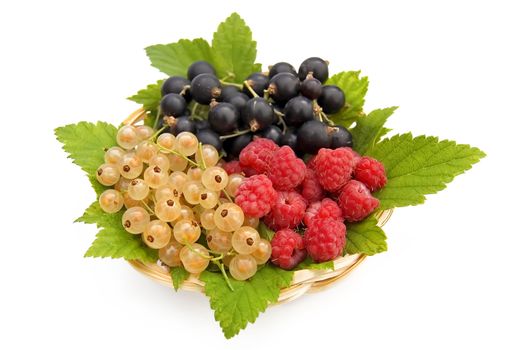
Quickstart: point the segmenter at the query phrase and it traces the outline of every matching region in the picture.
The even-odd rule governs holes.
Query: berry
[[[332,260],[342,255],[346,240],[346,227],[343,222],[331,219],[317,219],[312,222],[310,226],[306,229],[304,237],[305,246],[308,252],[308,253],[315,262],[323,262]]]
[[[327,191],[334,192],[341,188],[351,178],[355,165],[355,161],[354,154],[347,148],[341,148],[334,150],[324,148],[319,151],[315,161],[315,170],[319,181],[322,187]]]
[[[161,88],[161,95],[164,96],[171,93],[180,94],[184,89],[184,93],[181,95],[185,98],[186,102],[190,102],[192,98],[189,89],[191,82],[187,79],[183,77],[176,76],[172,76],[165,80]]]
[[[216,228],[215,225],[214,218],[213,220],[215,210],[213,209],[204,209],[199,215],[199,220],[202,227],[207,230],[212,230]]]
[[[177,135],[175,142],[176,141],[175,145],[178,152],[185,156],[191,156],[195,154],[198,148],[199,144],[197,137],[193,134],[189,132],[182,132]]]
[[[220,205],[219,205],[214,214],[214,220],[217,228],[221,230],[230,232],[234,231],[238,229],[243,225],[244,219],[244,214],[241,208],[237,205],[233,203],[225,203]]]
[[[272,249],[270,242],[264,239],[260,239],[256,245],[256,249],[250,254],[255,258],[257,264],[259,265],[264,264],[268,261],[271,255]]]
[[[300,81],[297,76],[291,73],[280,73],[274,76],[273,76],[269,83],[268,92],[272,99],[279,104],[283,105],[292,98],[299,94],[300,86]]]
[[[244,182],[245,178],[242,174],[232,174],[229,178],[229,182],[227,186],[226,185],[225,190],[229,196],[234,197],[235,197],[237,190],[242,183]]]
[[[196,131],[199,131],[205,129],[210,129],[210,125],[208,121],[206,120],[204,120],[198,119],[194,121],[195,125]]]
[[[233,278],[237,280],[242,281],[246,280],[251,277],[254,276],[257,271],[257,263],[254,257],[250,255],[240,254],[233,257],[229,264],[229,271]]]
[[[119,165],[119,169],[120,175],[128,179],[133,179],[137,177],[142,173],[143,169],[143,163],[141,159],[133,152],[129,152],[124,155]],[[106,173],[107,176],[107,170]]]
[[[121,210],[124,204],[124,198],[120,192],[113,189],[108,189],[101,194],[99,198],[99,203],[102,210],[107,213],[115,213]]]
[[[279,230],[285,228],[293,228],[300,224],[305,213],[306,207],[306,202],[301,195],[293,191],[288,192],[278,192],[278,198],[268,215],[264,217],[264,221],[267,226],[274,230]]]
[[[164,153],[172,153],[169,151],[171,151],[175,150],[176,146],[176,137],[173,135],[169,133],[166,133],[159,135],[156,142],[161,148],[161,152]]]
[[[246,82],[259,97],[263,96],[264,92],[269,86],[269,77],[262,73],[253,73],[247,77]],[[253,96],[250,90],[244,85],[243,92],[248,96]]]
[[[167,222],[171,222],[177,219],[180,215],[181,207],[177,199],[171,198],[164,198],[163,200],[159,201],[155,204],[155,209],[154,207],[155,215],[162,221]]]
[[[341,109],[345,104],[345,95],[343,91],[337,86],[333,85],[324,85],[322,91],[322,92],[317,101],[320,106],[324,112],[328,114],[332,114],[336,113],[341,110]]]
[[[151,127],[147,125],[140,125],[135,128],[135,130],[137,135],[141,141],[144,141],[149,139],[154,133],[154,129]]]
[[[248,133],[247,134],[243,134],[236,137],[229,138],[224,141],[223,147],[229,156],[233,158],[238,157],[240,153],[247,145],[251,143],[253,134]]]
[[[154,220],[149,222],[142,234],[142,237],[145,244],[151,248],[155,249],[159,249],[169,244],[171,237],[171,229],[169,225],[165,222],[158,220]]]
[[[192,80],[191,85],[190,91],[192,95],[194,100],[199,103],[207,105],[210,104],[211,100],[219,97],[221,93],[221,86],[219,80],[213,75],[204,73],[206,74],[200,74]]]
[[[166,265],[170,267],[175,267],[181,265],[180,252],[183,247],[184,246],[174,240],[171,240],[166,246],[160,249],[158,253],[159,255],[159,259]]]
[[[135,127],[130,125],[125,125],[119,129],[117,133],[116,140],[119,146],[126,150],[129,150],[133,148],[138,145],[141,140],[137,134]]]
[[[150,222],[150,215],[144,208],[140,207],[131,207],[125,211],[122,217],[122,224],[125,230],[130,233],[134,234],[138,234],[142,233]]]
[[[297,73],[294,67],[290,64],[286,62],[279,62],[269,67],[269,78],[273,78],[276,75],[280,73],[290,73],[294,75],[295,76],[297,76]]]
[[[186,107],[186,100],[181,95],[173,93],[169,93],[162,98],[160,104],[161,111],[164,116],[169,116],[178,117],[183,115],[185,111]]]
[[[143,176],[145,181],[148,186],[155,189],[160,187],[164,185],[168,182],[168,178],[169,176],[167,171],[163,170],[158,166],[149,166],[144,172]]]
[[[249,97],[242,93],[238,92],[236,93],[231,95],[226,98],[225,98],[224,102],[226,102],[230,103],[235,106],[239,113],[242,114],[243,111],[246,105],[249,100]]]
[[[158,166],[161,170],[166,171],[168,171],[170,167],[170,160],[167,155],[161,153],[155,154],[147,160],[150,166]]]
[[[307,98],[314,100],[318,98],[321,95],[322,91],[322,83],[317,79],[313,77],[307,76],[307,78],[301,83],[300,90],[301,94]]]
[[[305,173],[305,177],[302,184],[301,189],[301,193],[304,198],[310,203],[320,201],[324,196],[324,191],[322,187],[317,178],[315,171],[311,169],[307,168]]]
[[[224,102],[228,102],[225,100],[235,95],[236,94],[240,93],[240,91],[237,87],[230,85],[226,85],[221,88],[221,94],[218,99]]]
[[[306,258],[307,252],[305,249],[303,239],[298,233],[290,229],[283,229],[276,232],[271,241],[272,250],[271,257],[271,262],[283,269],[290,270],[295,267]]]
[[[219,192],[214,191],[207,189],[201,190],[199,203],[203,209],[211,209],[215,207],[218,203],[219,201]]]
[[[198,164],[203,164],[206,166],[204,167],[209,167],[213,166],[217,164],[219,160],[219,154],[217,150],[213,145],[207,144],[203,144],[200,151],[198,151],[195,155],[195,159]]]
[[[201,180],[203,185],[208,189],[214,191],[218,191],[222,190],[227,186],[229,177],[226,171],[222,168],[218,166],[208,168],[203,172]]]
[[[342,126],[336,125],[331,127],[332,129],[330,132],[332,139],[331,145],[330,148],[334,149],[342,147],[352,147],[353,145],[353,141],[352,136],[348,129]]]
[[[272,140],[274,143],[278,144],[282,134],[282,132],[280,128],[274,125],[271,125],[257,134],[257,136]]]
[[[232,232],[228,232],[222,231],[216,228],[213,228],[207,233],[206,238],[207,244],[210,249],[216,252],[227,253],[232,247]]]
[[[312,101],[305,97],[301,96],[296,96],[289,100],[286,104],[284,110],[284,120],[287,125],[293,126],[297,126],[301,125],[305,122],[314,119],[314,112],[313,108]]]
[[[104,159],[106,164],[118,165],[126,152],[121,148],[117,146],[115,146],[110,148],[105,152]],[[139,144],[139,148],[140,146],[142,144]]]
[[[255,228],[248,226],[242,226],[233,233],[232,238],[232,246],[237,253],[244,254],[250,254],[257,249],[257,244],[260,240],[260,236],[258,232]]]
[[[177,135],[182,132],[186,131],[187,132],[195,133],[196,132],[196,128],[195,123],[190,117],[184,116],[183,117],[179,117],[175,119],[174,123],[170,126],[170,133],[176,136]]]
[[[119,169],[116,165],[108,164],[103,164],[97,169],[96,173],[96,177],[99,183],[105,186],[110,186],[115,185],[119,181],[121,174],[119,173]],[[142,161],[141,164],[142,167]]]
[[[271,208],[277,200],[277,193],[272,186],[272,182],[264,175],[255,175],[248,178],[237,188],[235,200],[236,204],[240,206],[245,214],[251,217],[255,217],[259,218],[262,217],[270,212]]]
[[[239,120],[239,113],[235,106],[229,103],[225,102],[220,102],[222,103],[212,104],[212,105],[208,115],[208,121],[214,131],[221,135],[227,134],[237,129]]]
[[[182,190],[184,197],[184,198],[188,204],[195,205],[199,203],[200,198],[200,194],[204,187],[199,181],[194,181],[188,180],[183,186]]]
[[[138,178],[132,180],[128,188],[128,194],[132,199],[137,200],[144,200],[149,194],[150,193],[150,189],[148,185],[143,179]]]
[[[306,153],[315,154],[318,150],[322,148],[326,148],[330,147],[331,143],[331,137],[329,133],[329,129],[327,125],[317,120],[306,121],[298,130],[297,135],[297,149],[298,149]]]
[[[181,261],[184,267],[188,272],[196,274],[201,272],[205,270],[208,266],[210,261],[210,256],[208,250],[203,246],[197,243],[193,243],[190,247],[186,246],[181,249],[180,256]]]
[[[350,180],[342,189],[338,197],[338,203],[343,213],[344,218],[352,222],[361,221],[370,214],[379,206],[379,200],[373,197],[370,192],[364,184],[355,180]]]
[[[295,155],[294,151],[289,146],[284,146],[274,152],[270,160],[268,170],[268,177],[272,182],[275,189],[282,191],[291,190],[300,185],[303,181],[305,177],[306,167],[305,163]]]
[[[190,65],[187,71],[187,76],[189,80],[193,80],[196,77],[201,74],[210,74],[215,76],[216,72],[213,66],[207,62],[205,61],[196,61]]]
[[[242,171],[241,165],[240,165],[239,161],[235,160],[232,160],[232,161],[224,163],[222,166],[225,171],[226,171],[228,175],[236,174],[240,174]]]
[[[200,226],[196,221],[189,219],[184,219],[177,221],[173,227],[173,234],[176,241],[182,244],[194,243],[199,239],[201,232]]]
[[[279,145],[282,146],[288,146],[292,149],[296,151],[297,151],[297,137],[296,130],[294,129],[289,128],[284,134],[281,134],[279,141]]]
[[[273,153],[279,148],[275,143],[270,140],[262,138],[259,138],[250,143],[245,147],[244,147],[239,155],[239,160],[242,168],[249,168],[255,170],[259,174],[263,174],[268,170],[269,164],[271,158]]]
[[[197,139],[203,144],[209,144],[213,146],[219,151],[222,149],[222,142],[217,133],[210,129],[201,129],[203,130],[198,130],[196,134]]]
[[[137,157],[139,157],[143,162],[148,163],[151,158],[157,154],[158,150],[157,146],[151,142],[149,141],[143,141],[137,146],[136,153]]]
[[[336,202],[329,198],[325,198],[322,200],[317,202],[311,203],[307,209],[303,219],[304,224],[308,227],[314,220],[319,219],[331,219],[339,221],[343,221],[343,215],[341,210]]]
[[[317,79],[323,84],[328,78],[328,62],[318,57],[311,57],[302,62],[299,68],[298,75],[301,81],[306,79],[309,73],[312,73],[313,77]]]
[[[377,160],[373,158],[367,157],[362,157],[358,162],[354,172],[354,178],[358,181],[362,182],[370,191],[374,192],[384,187],[387,181],[385,169],[382,163]]]
[[[267,102],[264,98],[259,97],[255,97],[248,100],[243,110],[242,115],[243,120],[250,128],[254,132],[258,130],[264,129],[272,124],[274,116],[274,111],[271,104]]]

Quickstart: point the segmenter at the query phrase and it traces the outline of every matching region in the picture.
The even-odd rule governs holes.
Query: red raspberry
[[[370,191],[374,192],[384,187],[387,181],[385,169],[382,163],[377,160],[373,158],[367,157],[362,157],[358,163],[355,169],[354,176],[355,179],[363,183]]]
[[[351,177],[355,166],[355,156],[350,148],[339,148],[334,150],[322,148],[319,151],[315,161],[315,169],[319,182],[325,190],[332,192],[339,190]]]
[[[240,152],[239,159],[240,164],[243,169],[247,168],[252,169],[258,174],[264,174],[268,169],[268,165],[273,153],[279,148],[274,142],[268,139],[262,138],[258,138],[250,143]]]
[[[301,195],[293,191],[288,192],[278,192],[278,199],[268,214],[263,218],[266,225],[275,231],[286,228],[293,228],[300,224],[305,213],[306,207],[306,201]]]
[[[308,252],[312,259],[316,262],[323,262],[332,260],[342,255],[344,247],[346,243],[346,227],[343,222],[331,219],[317,219],[312,222],[305,232],[304,239],[305,245]]]
[[[302,196],[309,202],[316,202],[321,200],[324,196],[324,191],[319,182],[316,175],[315,171],[311,169],[307,168],[305,174],[305,178],[302,184],[301,191]]]
[[[297,157],[292,149],[288,146],[284,146],[275,151],[270,160],[268,171],[268,176],[277,190],[282,191],[288,191],[293,189],[301,184],[305,178],[306,166],[302,159]]]
[[[306,163],[307,168],[312,169],[313,169],[314,171],[315,167],[316,156],[311,156],[313,157],[310,157]]]
[[[338,203],[343,213],[344,218],[351,222],[360,221],[362,220],[374,211],[379,205],[379,200],[373,197],[370,192],[364,184],[355,180],[350,180],[343,188],[340,193],[338,199]]]
[[[303,239],[298,233],[290,229],[283,229],[278,231],[277,231],[271,241],[272,250],[271,259],[272,263],[284,269],[289,270],[295,267],[306,258],[307,252],[305,249]]]
[[[233,160],[232,161],[226,162],[222,165],[223,168],[227,173],[229,175],[237,173],[238,174],[243,172],[241,171],[243,171],[239,162],[240,161]]]
[[[329,198],[325,198],[321,201],[316,202],[310,204],[306,211],[304,216],[303,221],[306,226],[310,226],[313,221],[319,219],[332,219],[338,221],[343,221],[343,216],[342,211],[336,202]]]
[[[264,175],[255,175],[246,179],[238,188],[236,192],[235,203],[241,207],[245,215],[252,217],[262,217],[268,213],[277,200],[277,193],[272,186],[272,182]]]

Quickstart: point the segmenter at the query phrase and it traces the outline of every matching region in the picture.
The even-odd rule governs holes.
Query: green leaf
[[[261,64],[255,64],[257,51],[256,46],[256,42],[252,40],[252,32],[245,22],[237,13],[234,13],[219,25],[217,30],[214,34],[212,44],[212,48],[215,60],[218,77],[231,76],[234,82],[243,82],[246,77],[252,73],[261,71]]]
[[[341,72],[329,78],[325,84],[328,85],[336,85],[340,87],[345,94],[346,100],[346,104],[340,112],[330,116],[330,119],[337,124],[350,127],[353,122],[363,114],[363,107],[365,100],[365,96],[368,89],[368,77],[360,77],[360,71],[348,71],[346,72]]]
[[[391,116],[398,107],[389,107],[391,108],[378,109],[371,112],[366,116],[358,118],[356,126],[351,131],[353,138],[353,149],[360,154],[364,154],[376,143],[384,129],[384,125],[388,117]]]
[[[365,154],[383,162],[387,174],[388,182],[384,188],[374,194],[380,201],[380,209],[386,209],[411,205],[415,205],[423,203],[427,194],[433,194],[445,188],[447,183],[451,182],[455,176],[463,173],[484,157],[485,153],[477,148],[467,145],[457,144],[453,141],[446,140],[440,141],[435,137],[429,137],[423,136],[413,137],[410,132],[383,140]]]
[[[189,274],[183,267],[172,267],[170,273],[171,275],[174,288],[177,291],[183,282],[188,278]]]
[[[127,98],[130,100],[138,103],[143,106],[144,110],[149,111],[152,115],[156,115],[160,103],[161,97],[161,87],[164,81],[165,80],[160,80],[153,84],[149,84],[146,88],[139,91],[134,95]]]
[[[277,302],[279,295],[281,289],[289,286],[292,280],[293,272],[284,270],[271,266],[265,266],[258,271],[250,280],[244,281],[231,280],[234,290],[230,290],[221,274],[205,271],[201,273],[200,278],[205,284],[205,293],[210,299],[211,308],[215,311],[215,319],[219,322],[224,334],[226,338],[230,338],[234,336],[247,326],[248,322],[254,323],[259,314],[265,311],[269,304]]]
[[[271,241],[275,233],[276,232],[272,230],[261,221],[260,222],[258,227],[258,231],[261,237],[269,241]]]
[[[162,72],[172,76],[176,75],[186,77],[188,67],[196,61],[203,60],[215,65],[209,43],[205,40],[201,38],[192,40],[182,39],[175,43],[165,44],[161,44],[150,46],[145,49],[147,54],[150,59],[152,66],[158,69]]]
[[[98,228],[110,225],[114,220],[112,216],[116,214],[110,214],[105,212],[101,209],[98,201],[95,201],[86,209],[82,216],[76,219],[75,222],[80,222],[88,224],[96,224]]]
[[[294,270],[308,269],[313,270],[334,270],[334,261],[329,261],[320,263],[316,263],[309,257],[307,257],[304,261],[299,264]]]
[[[347,235],[346,252],[350,254],[362,253],[368,255],[372,255],[383,252],[387,250],[386,236],[383,230],[376,224],[378,223],[377,218],[373,215],[371,215],[359,223],[346,223],[347,229]]]

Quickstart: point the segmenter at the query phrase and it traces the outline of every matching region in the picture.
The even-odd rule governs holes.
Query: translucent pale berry
[[[151,158],[158,153],[158,149],[156,145],[149,141],[142,141],[137,147],[136,152],[137,156],[145,163],[148,163]]]
[[[100,183],[105,186],[110,186],[114,185],[118,182],[120,178],[120,174],[118,169],[116,165],[108,164],[103,164],[97,169],[96,173],[96,177],[99,183]]]
[[[194,212],[193,212],[192,208],[189,207],[185,205],[181,205],[180,220],[184,219],[191,220],[195,220]]]
[[[191,167],[193,168],[188,169],[187,173],[189,181],[201,181],[202,176],[203,172],[200,168],[195,167]]]
[[[181,171],[174,171],[174,172],[170,174],[167,185],[172,188],[177,190],[177,191],[181,193],[185,184],[188,180],[188,176],[184,173]]]
[[[232,247],[232,232],[222,231],[216,228],[210,230],[206,235],[206,239],[208,247],[213,251],[223,253],[227,253]]]
[[[120,192],[113,189],[110,189],[103,192],[99,197],[99,203],[102,210],[108,213],[115,213],[119,211],[123,207],[124,203],[124,198]]]
[[[119,165],[119,171],[122,176],[128,179],[133,179],[138,177],[142,173],[143,169],[143,163],[141,159],[133,152],[127,152],[123,157]]]
[[[259,225],[259,218],[255,217],[254,217],[245,216],[245,220],[244,221],[243,226],[249,226],[257,229],[257,228]]]
[[[120,162],[123,156],[126,152],[122,148],[115,146],[110,148],[106,151],[104,158],[105,162],[105,163],[110,164],[118,165]]]
[[[127,150],[134,148],[140,141],[139,137],[134,126],[129,125],[125,125],[118,130],[116,138],[118,145]]]
[[[183,187],[183,194],[186,201],[190,204],[194,205],[199,204],[201,191],[205,188],[203,186],[200,182],[194,181],[187,181]]]
[[[210,256],[208,250],[200,244],[195,243],[190,246],[183,247],[180,253],[180,258],[182,262],[184,267],[188,272],[196,274],[201,272],[205,270],[208,265],[210,260]]]
[[[211,230],[215,228],[214,214],[215,210],[213,209],[205,209],[207,210],[203,210],[200,214],[200,222],[201,226],[207,230]]]
[[[142,202],[138,200],[131,198],[128,192],[124,192],[123,194],[124,206],[128,209],[134,207],[140,207],[142,206]]]
[[[205,167],[211,167],[215,165],[216,165],[219,160],[219,155],[217,150],[214,146],[207,144],[203,145],[200,151],[199,148],[195,156],[196,162],[201,165],[204,162]]]
[[[271,255],[272,251],[272,247],[270,242],[269,241],[264,239],[260,239],[256,245],[256,250],[251,253],[251,254],[255,259],[258,265],[260,265],[266,263],[269,259]]]
[[[248,226],[244,226],[234,231],[232,238],[232,243],[233,247],[238,253],[243,254],[250,254],[257,249],[257,245],[260,239],[260,236],[257,230]]]
[[[156,153],[148,160],[149,166],[157,166],[164,171],[168,171],[170,168],[170,162],[168,156],[164,154],[160,153]]]
[[[187,219],[183,219],[176,222],[173,228],[173,234],[175,239],[180,243],[184,244],[189,243],[193,243],[197,241],[201,233],[201,229],[199,225],[196,221]]]
[[[128,188],[128,193],[131,198],[139,201],[144,199],[149,195],[150,191],[150,189],[147,183],[142,179],[138,178],[139,179],[133,179],[130,183],[129,187]]]
[[[145,125],[141,125],[136,127],[136,132],[140,140],[146,140],[153,136],[154,132],[153,128],[149,126]]]
[[[240,207],[233,203],[224,203],[219,206],[216,210],[214,214],[214,222],[218,228],[224,231],[234,231],[240,228],[244,221],[244,213]]]
[[[176,150],[176,140],[175,136],[169,133],[162,133],[157,139],[157,143],[159,147],[160,145],[160,151],[164,153],[171,153]]]
[[[134,234],[138,234],[143,232],[146,228],[150,221],[150,215],[144,208],[140,207],[132,207],[125,211],[122,217],[122,224],[126,231]]]
[[[176,149],[182,154],[186,156],[190,156],[195,154],[198,148],[199,141],[195,135],[189,132],[182,132],[177,135],[176,140]]]
[[[157,202],[154,210],[157,217],[162,221],[166,222],[170,222],[176,220],[180,215],[181,207],[177,199],[171,198],[167,198]]]
[[[132,180],[121,177],[118,182],[114,185],[114,189],[121,192],[126,192]]]
[[[210,167],[205,170],[202,175],[201,181],[206,188],[215,191],[220,191],[226,187],[228,183],[229,179],[228,175],[224,169],[219,167]]]
[[[170,164],[170,170],[173,171],[182,171],[186,169],[188,162],[185,158],[179,156],[174,154],[167,154]]]
[[[180,252],[184,246],[172,239],[167,245],[159,249],[159,258],[162,262],[168,266],[173,267],[181,265]]]
[[[214,208],[218,203],[219,197],[219,193],[208,189],[204,189],[200,192],[199,199],[199,203],[203,208],[208,209]]]
[[[155,189],[160,187],[164,185],[168,182],[168,178],[169,176],[167,172],[162,170],[159,166],[150,166],[145,170],[144,175],[144,180],[148,185],[150,187]]]
[[[243,175],[239,174],[233,174],[229,176],[229,180],[227,185],[225,189],[228,195],[232,197],[235,197],[237,189],[241,184],[244,180],[245,178]]]
[[[229,269],[230,273],[234,279],[242,281],[254,276],[257,271],[257,263],[254,257],[250,255],[239,254],[232,258],[229,264]]]
[[[171,238],[171,231],[170,226],[166,223],[162,221],[158,220],[154,220],[149,223],[145,229],[142,235],[143,240],[150,248],[159,249],[166,246],[170,242]]]
[[[155,199],[156,201],[160,201],[164,199],[178,199],[179,197],[179,193],[177,190],[173,189],[168,185],[163,185],[155,190]]]

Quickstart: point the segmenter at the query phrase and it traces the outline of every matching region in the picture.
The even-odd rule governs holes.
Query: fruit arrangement
[[[170,76],[141,90],[131,98],[143,107],[119,127],[103,122],[94,123],[82,122],[57,128],[56,136],[75,163],[85,170],[98,198],[77,221],[96,224],[101,229],[85,256],[121,258],[148,266],[156,266],[169,274],[176,291],[191,279],[200,281],[226,337],[234,336],[278,298],[279,293],[292,285],[295,270],[334,271],[336,262],[354,256],[373,255],[387,250],[386,236],[378,224],[378,216],[385,210],[423,203],[425,195],[439,192],[457,175],[469,169],[485,155],[477,148],[424,136],[414,137],[409,133],[386,137],[392,131],[384,125],[396,108],[377,109],[367,114],[362,110],[369,81],[354,70],[330,75],[329,62],[318,57],[306,58],[297,69],[286,61],[273,64],[266,72],[256,62],[256,45],[245,22],[235,13],[218,26],[211,45],[203,39],[183,40],[171,44],[150,46],[146,50],[153,66]]]

